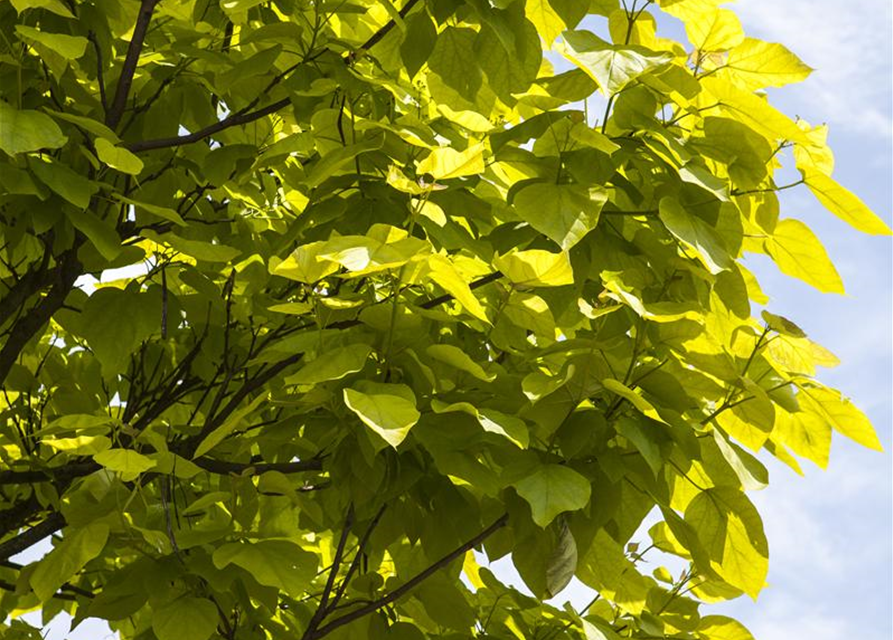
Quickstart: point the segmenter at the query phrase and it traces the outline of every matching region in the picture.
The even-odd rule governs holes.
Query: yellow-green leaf
[[[131,175],[137,175],[142,171],[144,164],[138,157],[128,150],[122,147],[117,146],[104,138],[97,138],[95,141],[95,146],[99,159],[110,167]]]
[[[723,51],[733,48],[742,43],[745,37],[740,21],[733,11],[725,9],[716,9],[710,12],[703,13],[696,18],[685,21],[686,32],[691,43],[697,50],[706,52]]]
[[[434,148],[427,157],[419,163],[417,170],[418,174],[430,174],[437,180],[442,180],[480,174],[484,171],[483,144],[479,143],[471,145],[463,151],[458,151],[448,147]]]
[[[830,388],[809,385],[800,387],[800,392],[797,397],[803,410],[819,416],[828,422],[835,430],[865,447],[879,451],[883,448],[873,427],[867,416],[838,391]]]
[[[746,89],[753,90],[768,87],[778,87],[802,81],[808,77],[813,70],[782,44],[767,42],[752,38],[745,38],[742,42],[730,50],[723,74],[729,76],[733,82]]]
[[[95,558],[102,552],[109,534],[109,525],[99,522],[93,522],[85,526],[77,528],[73,527],[66,528],[61,542],[46,556],[41,560],[29,578],[30,585],[41,602],[48,601],[64,583],[70,580],[91,560]]]
[[[558,185],[551,183],[536,183],[521,189],[514,198],[513,204],[519,215],[533,227],[557,243],[566,252],[595,227],[598,222],[600,212],[607,199],[607,192],[598,188],[587,188],[577,185]]]
[[[687,506],[684,516],[685,522],[693,527],[709,558],[710,565],[726,582],[740,589],[755,599],[765,585],[768,568],[768,547],[761,518],[753,505],[742,491],[728,487],[715,487],[699,493]]]
[[[544,40],[547,47],[551,47],[556,38],[564,31],[567,26],[561,17],[547,0],[528,0],[525,4],[525,13],[528,20],[533,23],[537,30]]]
[[[225,569],[229,564],[234,564],[248,571],[260,584],[278,589],[292,596],[297,596],[305,592],[307,586],[312,580],[318,568],[318,560],[316,554],[305,550],[293,542],[285,540],[261,540],[254,543],[245,543],[239,542],[226,544],[218,548],[213,554],[213,564],[219,569]]]
[[[582,510],[589,502],[591,491],[590,483],[585,477],[567,466],[554,464],[546,464],[539,467],[531,474],[514,483],[516,490],[530,505],[534,522],[544,529],[562,512]]]
[[[495,266],[515,285],[530,287],[548,287],[561,286],[573,284],[573,272],[567,252],[554,253],[543,250],[532,250],[520,251],[514,250],[504,255],[497,257],[494,261]]]
[[[223,423],[208,434],[201,442],[196,449],[193,458],[198,458],[210,451],[230,435],[240,424],[242,420],[259,406],[263,402],[267,400],[267,394],[259,394],[248,404],[232,413]]]
[[[151,620],[152,629],[159,640],[206,640],[214,633],[219,620],[217,610],[213,603],[207,599],[187,596],[178,598],[154,611]]]
[[[776,263],[782,272],[810,284],[820,291],[828,293],[844,293],[843,283],[837,271],[819,240],[805,224],[798,220],[788,218],[780,221],[765,242],[766,251]]]
[[[390,393],[365,393],[347,387],[343,392],[344,401],[348,408],[356,414],[362,422],[385,440],[388,444],[396,449],[401,444],[408,434],[410,430],[418,421],[420,414],[415,407],[415,403],[403,396]],[[393,387],[401,385],[387,385]]]
[[[829,460],[832,437],[832,428],[828,421],[815,413],[801,412],[790,413],[780,409],[776,409],[776,419],[773,438],[789,447],[795,453],[812,461],[822,469],[826,468]]]
[[[88,42],[87,38],[80,36],[72,36],[64,34],[44,32],[35,28],[19,24],[14,26],[19,37],[44,46],[67,60],[75,60],[84,55]]]
[[[431,254],[428,259],[428,264],[431,279],[452,295],[457,302],[469,313],[479,319],[489,324],[484,308],[474,295],[465,278],[451,260],[446,256],[439,254]]]
[[[712,274],[717,274],[732,267],[733,261],[718,232],[697,216],[684,210],[677,200],[671,197],[661,198],[659,205],[660,218],[670,233],[674,236],[697,257]]]
[[[889,235],[893,233],[886,223],[867,207],[860,198],[839,184],[829,176],[817,171],[803,173],[806,184],[818,200],[824,206],[832,213],[856,229],[865,233],[875,235]]]
[[[313,385],[328,381],[341,379],[348,375],[362,370],[372,352],[371,344],[354,344],[343,347],[324,351],[315,359],[310,362],[297,372],[285,379],[286,384],[293,385]]]
[[[478,408],[467,402],[461,402],[446,404],[434,398],[430,404],[435,413],[461,412],[474,416],[485,431],[505,437],[521,448],[527,448],[529,444],[529,433],[527,425],[522,419],[488,408]]]
[[[606,95],[614,95],[633,81],[644,74],[656,70],[672,61],[673,55],[666,52],[655,52],[637,45],[612,45],[589,31],[566,31],[563,36],[564,44],[561,48],[561,53],[583,70],[595,80]]]
[[[288,257],[277,264],[271,263],[271,272],[276,275],[308,284],[314,283],[338,271],[339,265],[333,261],[320,259],[320,254],[328,245],[322,240],[301,245],[291,253]]]
[[[142,473],[156,466],[156,462],[132,449],[115,448],[103,451],[94,455],[93,459],[108,470],[118,473],[124,481],[132,481]]]

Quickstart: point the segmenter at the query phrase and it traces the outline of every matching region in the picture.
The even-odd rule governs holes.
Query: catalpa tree
[[[825,467],[833,429],[873,449],[880,445],[865,415],[814,375],[837,360],[787,319],[751,308],[767,301],[753,275],[738,261],[745,252],[766,254],[787,274],[828,292],[842,293],[841,279],[806,223],[780,214],[777,190],[797,186],[862,233],[889,234],[886,225],[834,179],[826,131],[773,109],[761,90],[805,79],[811,70],[782,45],[750,39],[720,0],[423,0],[13,0],[0,4],[0,381],[0,629],[7,640],[41,637],[16,615],[40,607],[45,623],[59,614],[106,620],[125,640],[498,638],[502,639],[751,638],[742,625],[701,605],[759,593],[765,584],[769,551],[759,515],[745,492],[766,486],[768,456],[799,470],[798,456]],[[594,592],[583,610],[548,604],[575,577]],[[526,596],[481,565],[508,555],[527,586]],[[688,44],[662,38],[654,28],[659,11],[683,21]],[[649,561],[663,551],[687,566],[680,576]],[[775,183],[783,160],[803,176],[794,184]],[[634,538],[649,513],[658,524]],[[19,555],[41,542],[49,553]]]

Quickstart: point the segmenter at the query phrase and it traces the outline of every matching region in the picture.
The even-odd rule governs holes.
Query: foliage
[[[126,639],[371,638],[750,638],[737,621],[699,613],[699,605],[761,592],[769,554],[759,515],[745,493],[768,483],[760,452],[799,470],[797,455],[825,467],[833,429],[872,449],[880,445],[864,414],[814,375],[837,360],[786,319],[750,308],[768,301],[739,260],[745,252],[767,254],[783,272],[825,291],[842,293],[842,282],[818,240],[800,220],[780,217],[777,190],[804,184],[825,208],[867,234],[890,231],[859,199],[834,181],[825,128],[790,119],[770,105],[761,89],[803,80],[811,70],[782,45],[746,38],[736,17],[717,0],[665,0],[621,6],[610,0],[384,0],[13,0],[0,5],[0,296],[0,560],[0,612],[4,617],[41,606],[45,622],[59,613],[105,619]],[[646,548],[631,539],[647,514],[658,512],[648,547],[681,557],[689,568],[680,576],[645,568]],[[493,560],[509,555],[534,598],[523,595],[477,564],[474,548]],[[585,612],[547,604],[574,576],[599,594]],[[692,47],[656,35],[655,12],[681,19]],[[25,567],[8,559],[52,535],[53,551]],[[27,624],[9,619],[0,627],[6,639],[39,637]],[[776,185],[775,174],[790,156],[802,180]],[[608,102],[603,118],[589,116],[590,97],[597,92]],[[556,73],[559,54],[572,64]]]

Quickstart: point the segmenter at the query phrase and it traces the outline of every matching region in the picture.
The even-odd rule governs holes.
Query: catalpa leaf
[[[397,448],[404,440],[413,426],[418,422],[420,415],[415,406],[414,402],[400,395],[396,395],[398,389],[389,389],[400,385],[390,385],[379,388],[384,391],[393,391],[393,393],[380,392],[374,393],[363,393],[355,389],[347,388],[343,390],[344,401],[348,408],[356,414],[364,424],[370,428],[392,447]]]
[[[560,514],[567,511],[576,511],[583,508],[589,503],[591,488],[589,481],[579,473],[564,465],[547,464],[540,467],[531,474],[514,483],[517,493],[530,504],[534,522],[544,529]]]

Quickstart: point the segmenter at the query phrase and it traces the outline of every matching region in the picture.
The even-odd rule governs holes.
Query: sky
[[[804,461],[805,479],[778,463],[768,462],[771,481],[768,489],[750,495],[762,515],[770,547],[769,585],[755,604],[746,598],[703,608],[702,613],[719,613],[740,619],[759,640],[888,640],[893,637],[893,457],[893,252],[890,238],[861,236],[825,211],[803,186],[782,192],[782,214],[804,219],[822,240],[846,284],[847,296],[824,295],[779,274],[768,262],[747,257],[746,265],[755,271],[771,300],[767,309],[795,320],[814,339],[837,354],[843,364],[822,374],[821,380],[839,388],[870,416],[885,448],[884,454],[863,449],[838,436],[834,440],[829,467],[825,472]],[[741,0],[730,7],[738,13],[749,36],[783,43],[816,70],[805,83],[770,92],[773,103],[787,113],[830,126],[829,142],[837,158],[834,178],[857,194],[890,225],[893,202],[893,6],[889,0]],[[102,640],[109,636],[105,626],[86,623],[71,634],[64,622],[50,628],[46,640]],[[582,587],[572,585],[556,599],[581,604],[590,600]],[[662,18],[658,30],[663,35],[682,38],[680,26]]]

